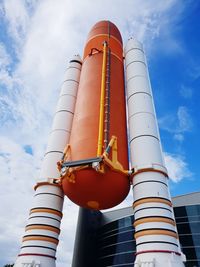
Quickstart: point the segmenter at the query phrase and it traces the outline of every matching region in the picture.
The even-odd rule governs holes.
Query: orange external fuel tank
[[[64,193],[74,202],[82,207],[94,209],[104,209],[113,207],[120,203],[128,194],[130,187],[130,183],[128,177],[128,161],[127,135],[126,118],[125,93],[123,59],[123,50],[122,39],[119,31],[115,25],[108,21],[101,21],[94,25],[89,34],[84,51],[83,62],[74,116],[70,140],[65,156],[66,166],[61,182]]]

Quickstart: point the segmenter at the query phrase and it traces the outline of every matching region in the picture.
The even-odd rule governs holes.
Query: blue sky
[[[143,42],[146,53],[164,153],[170,176],[170,191],[173,196],[199,190],[199,155],[200,147],[199,134],[200,72],[200,53],[199,49],[200,37],[199,19],[200,15],[200,1],[192,0],[104,0],[100,1],[80,0],[62,0],[58,1],[50,0],[0,0],[0,143],[0,171],[1,175],[0,200],[3,204],[0,208],[0,229],[1,233],[0,244],[0,265],[13,262],[19,250],[21,239],[32,202],[33,188],[39,175],[42,159],[45,149],[60,88],[67,63],[74,54],[81,54],[87,34],[93,24],[102,19],[108,19],[115,23],[120,30],[125,44],[130,35]],[[66,198],[65,202],[61,236],[57,256],[57,267],[70,267],[78,208]],[[130,194],[124,203],[119,207],[131,205],[132,198]]]
[[[158,119],[159,119],[160,132],[163,146],[163,150],[177,156],[185,161],[188,167],[188,176],[185,172],[186,177],[176,184],[171,183],[171,191],[172,195],[182,194],[200,190],[199,181],[199,155],[200,145],[199,134],[200,124],[199,120],[200,116],[199,103],[200,91],[199,93],[200,81],[200,52],[199,48],[200,34],[199,22],[200,6],[197,2],[194,2],[181,18],[174,23],[173,32],[177,39],[177,49],[172,54],[167,51],[158,51],[158,55],[150,60],[149,65],[151,81],[154,92],[154,96]],[[162,38],[157,44],[165,42]]]

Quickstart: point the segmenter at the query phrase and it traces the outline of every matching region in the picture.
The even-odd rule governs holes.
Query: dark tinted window
[[[135,249],[134,233],[133,222],[133,216],[129,216],[108,224],[100,228],[98,232],[98,256],[96,266],[102,267],[116,265],[120,264],[120,267],[127,266],[133,266]]]
[[[134,252],[135,250],[135,242],[133,241],[128,241],[130,242],[125,242],[112,245],[111,245],[104,247],[100,248],[99,253],[99,257],[102,257],[108,255],[115,254],[123,252],[131,251]]]
[[[133,226],[129,226],[125,227],[122,227],[117,229],[111,230],[107,232],[99,231],[99,238],[102,239],[106,238],[108,236],[123,232],[131,230],[133,231],[133,229],[134,231]]]
[[[100,229],[100,233],[104,233],[117,229],[126,227],[131,226],[131,228],[134,220],[133,216],[129,216],[118,220],[105,225]]]
[[[113,244],[122,242],[130,240],[133,240],[134,236],[134,234],[133,230],[128,230],[130,231],[126,231],[121,233],[113,234],[104,238],[99,240],[100,246],[103,247]]]
[[[177,227],[177,228],[179,235],[180,242],[182,249],[183,253],[185,254],[187,259],[186,266],[187,267],[200,267],[200,261],[199,263],[200,257],[200,205],[190,205],[192,206],[183,207],[179,207],[174,209],[176,217]]]
[[[176,223],[178,224],[179,223],[191,221],[189,222],[196,222],[200,221],[200,216],[190,216],[189,218],[187,217],[180,217],[176,218]]]
[[[194,261],[196,260],[192,261],[187,261],[185,264],[186,267],[200,267],[200,261]]]
[[[200,216],[200,205],[190,205],[192,206],[188,206],[186,207],[187,215],[188,217],[193,216]]]
[[[108,256],[103,258],[99,258],[98,265],[96,266],[100,267],[113,265],[131,263],[133,264],[135,257],[134,259],[134,254],[131,252],[126,252],[128,253],[123,253],[119,254],[111,255]]]

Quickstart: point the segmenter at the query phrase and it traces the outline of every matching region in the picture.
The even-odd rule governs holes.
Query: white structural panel
[[[63,151],[69,140],[74,112],[75,105],[80,76],[81,68],[81,60],[79,56],[75,56],[70,62],[64,78],[64,81],[62,86],[61,91],[53,121],[52,131],[51,131],[47,148],[44,158],[41,171],[41,175],[40,179],[43,181],[49,178],[59,178],[59,173],[57,169],[57,162],[61,159]]]
[[[131,38],[125,48],[125,66],[127,90],[128,119],[129,127],[129,138],[131,162],[131,166],[133,170],[133,192],[134,204],[133,202],[135,221],[135,237],[137,246],[135,266],[140,267],[146,266],[165,267],[184,266],[183,261],[183,256],[180,249],[171,200],[168,185],[168,180],[167,171],[164,163],[158,128],[153,100],[152,92],[149,80],[148,70],[144,52],[141,43]]]
[[[62,216],[63,198],[64,200],[63,191],[59,185],[48,182],[59,177],[59,173],[57,169],[57,163],[61,158],[65,147],[69,141],[73,116],[74,112],[81,68],[82,63],[79,56],[74,56],[70,63],[65,75],[53,122],[52,130],[50,134],[47,147],[42,166],[40,181],[36,186],[34,201],[25,230],[25,234],[22,240],[22,244],[20,252],[14,266],[17,267],[55,267],[56,251],[59,239],[60,228],[60,224]]]

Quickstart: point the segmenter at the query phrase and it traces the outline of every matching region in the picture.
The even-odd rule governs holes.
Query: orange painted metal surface
[[[109,111],[109,142],[113,134],[117,137],[118,155],[118,161],[123,165],[124,169],[128,170],[128,152],[127,143],[125,98],[124,79],[122,38],[119,31],[115,25],[107,21],[102,21],[94,25],[89,34],[84,51],[84,55],[82,68],[76,105],[71,134],[70,141],[70,161],[74,161],[97,157],[98,134],[99,128],[100,104],[102,70],[103,52],[103,42],[106,41],[110,50],[110,95],[109,100],[110,104]],[[130,187],[129,179],[126,175],[111,169],[106,166],[104,174],[96,171],[91,167],[73,171],[74,179],[74,183],[70,182],[67,178],[62,179],[62,187],[66,195],[75,203],[83,207],[95,209],[103,209],[110,208],[120,203],[128,194]],[[104,152],[105,146],[102,152]]]

